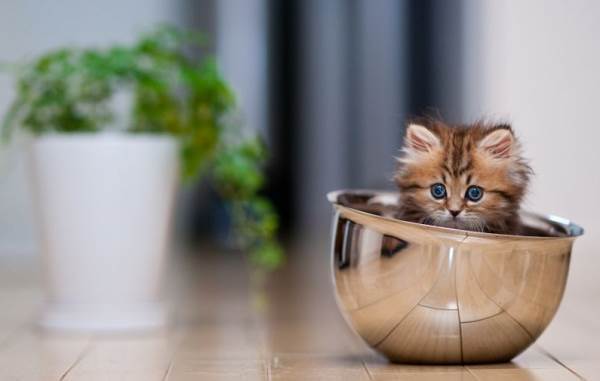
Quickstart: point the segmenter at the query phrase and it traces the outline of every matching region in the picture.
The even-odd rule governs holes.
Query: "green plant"
[[[217,190],[229,204],[235,233],[240,248],[249,251],[252,261],[264,268],[275,268],[282,259],[282,252],[275,238],[278,224],[277,215],[269,201],[258,194],[265,180],[262,168],[266,158],[266,149],[257,137],[244,135],[240,124],[232,117],[236,109],[234,95],[211,58],[194,59],[203,38],[195,33],[169,27],[160,27],[130,45],[121,45],[104,48],[68,48],[52,51],[18,67],[17,95],[4,120],[3,129],[6,136],[19,127],[35,134],[54,132],[95,132],[107,129],[116,116],[111,103],[115,93],[124,92],[131,94],[132,108],[127,131],[131,133],[144,133],[171,134],[180,141],[182,174],[185,179],[192,179],[202,175],[209,176]]]

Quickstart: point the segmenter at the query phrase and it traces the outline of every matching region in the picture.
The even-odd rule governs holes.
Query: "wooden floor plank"
[[[172,369],[167,379],[168,381],[193,380],[267,380],[267,365],[264,361],[236,360],[226,359],[218,360],[196,359],[188,358],[186,359],[178,359],[174,361]]]
[[[173,335],[169,333],[153,334],[153,335],[95,338],[92,342],[91,347],[84,356],[68,373],[64,379],[73,380],[102,379],[103,375],[108,379],[117,379],[162,380],[168,369],[173,355],[174,345]]]
[[[337,309],[330,282],[329,259],[324,255],[295,256],[284,269],[257,288],[243,262],[238,259],[215,257],[196,259],[178,268],[175,319],[171,329],[158,333],[141,335],[89,336],[44,334],[33,325],[41,300],[40,292],[26,284],[0,282],[0,380],[59,380],[63,375],[65,380],[251,380],[436,380],[575,380],[578,373],[589,380],[600,379],[600,319],[590,319],[588,314],[597,314],[600,310],[595,304],[584,306],[575,300],[567,300],[555,320],[536,346],[529,349],[509,363],[466,366],[425,366],[392,364],[368,348],[348,327]],[[580,311],[586,311],[587,317],[580,317]]]
[[[271,359],[270,366],[271,380],[309,380],[313,379],[326,380],[346,380],[369,381],[369,376],[360,359],[352,356],[322,356],[300,355],[274,355]]]
[[[0,351],[0,380],[59,380],[79,359],[89,345],[89,336],[67,337],[43,334],[30,328],[26,330],[21,334],[9,345]]]
[[[587,380],[600,380],[600,318],[600,304],[596,296],[589,295],[589,290],[568,289],[561,307],[554,320],[538,342],[539,346],[555,359],[575,374]]]
[[[471,373],[480,381],[535,381],[539,380],[550,381],[576,381],[580,379],[565,368],[551,369],[534,369],[514,368],[512,369],[479,369],[471,370]]]
[[[510,362],[505,363],[472,365],[466,366],[472,370],[483,370],[506,369],[556,369],[563,368],[562,365],[552,359],[537,347],[533,346],[518,356]]]
[[[579,378],[569,370],[549,356],[538,346],[533,346],[517,357],[510,362],[506,363],[492,364],[470,365],[466,368],[479,380],[485,381],[492,380],[511,380],[522,381],[544,380],[557,381],[578,380]]]

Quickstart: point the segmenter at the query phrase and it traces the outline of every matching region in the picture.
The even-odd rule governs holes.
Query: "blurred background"
[[[324,196],[328,191],[341,188],[392,188],[391,177],[406,118],[426,114],[439,116],[451,122],[468,122],[483,117],[512,122],[536,173],[526,208],[571,218],[586,228],[588,234],[579,241],[571,275],[580,290],[599,292],[595,276],[600,261],[593,255],[600,243],[598,238],[600,204],[594,191],[600,187],[597,110],[600,106],[600,48],[598,44],[600,3],[593,1],[497,1],[301,0],[106,0],[102,2],[9,0],[0,2],[0,62],[18,62],[62,45],[90,46],[132,41],[137,34],[163,22],[204,30],[210,38],[208,51],[216,56],[225,76],[237,93],[247,128],[263,132],[271,149],[267,193],[277,204],[285,237],[293,241],[313,236],[323,243],[328,240],[331,209]],[[0,164],[0,256],[36,258],[37,252],[29,189],[22,147],[15,141],[3,149]],[[218,236],[226,226],[221,208],[206,187],[192,186],[182,190],[178,208],[178,237],[192,241],[205,235]],[[0,115],[5,111],[14,94],[11,75],[0,74]]]

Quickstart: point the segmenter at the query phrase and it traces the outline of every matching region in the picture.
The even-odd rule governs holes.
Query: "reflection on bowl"
[[[430,226],[393,219],[398,194],[372,191],[336,191],[328,195],[336,210],[333,233],[333,276],[338,304],[350,326],[373,348],[393,361],[415,363],[452,364],[508,361],[532,344],[551,321],[560,303],[566,283],[572,245],[575,238],[583,233],[582,229],[566,220],[555,217],[542,217],[524,213],[523,220],[528,236],[497,235]]]

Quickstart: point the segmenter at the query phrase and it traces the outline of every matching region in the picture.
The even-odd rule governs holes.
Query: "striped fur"
[[[480,122],[466,126],[452,126],[437,120],[422,120],[408,126],[395,180],[401,194],[400,218],[410,221],[461,229],[509,234],[518,234],[520,230],[518,212],[528,184],[532,171],[521,155],[521,148],[509,125]],[[483,198],[476,203],[465,198],[467,188],[473,185],[480,186],[484,190]],[[430,187],[437,183],[445,184],[447,197],[439,201],[431,195]],[[460,211],[457,217],[453,217],[448,210]]]

